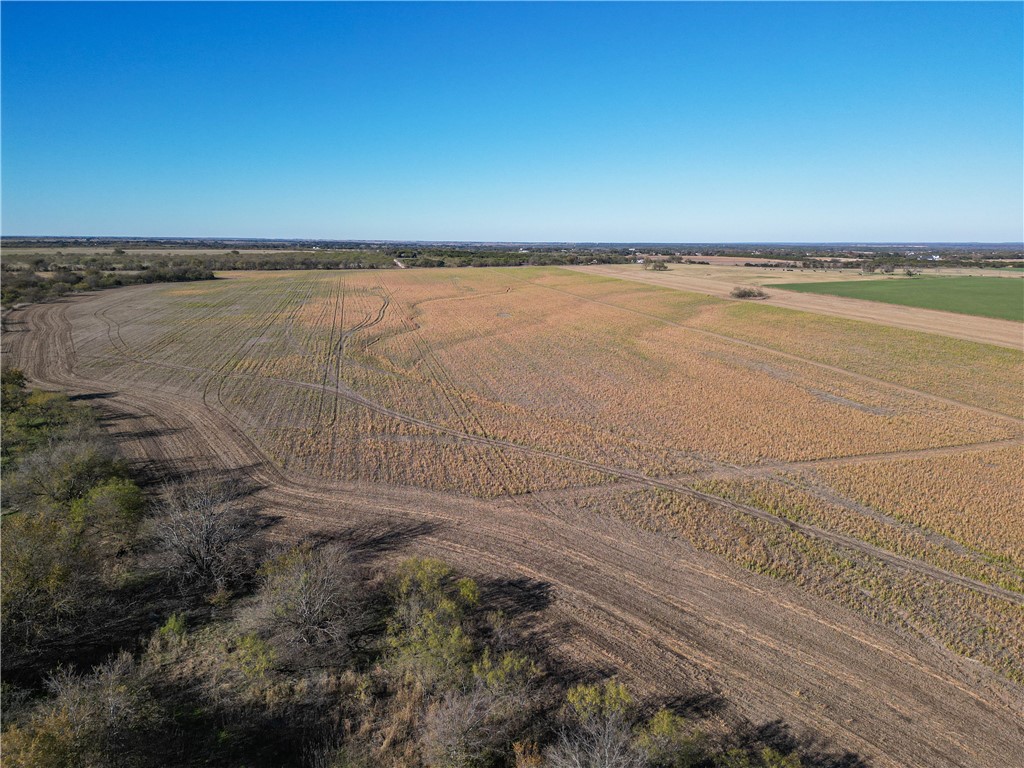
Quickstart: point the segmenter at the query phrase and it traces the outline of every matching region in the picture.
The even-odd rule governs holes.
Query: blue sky
[[[4,3],[2,7],[2,225],[4,234],[295,237],[375,239],[581,241],[1021,241],[1024,235],[1024,5],[1017,3],[296,4]]]

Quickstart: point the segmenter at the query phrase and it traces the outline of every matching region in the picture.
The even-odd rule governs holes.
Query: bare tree
[[[632,732],[632,699],[625,687],[611,679],[602,686],[584,685],[574,687],[566,694],[575,721],[560,732],[557,742],[546,753],[549,768],[643,768],[647,761]]]
[[[483,686],[476,686],[468,692],[449,691],[429,709],[425,718],[421,740],[424,750],[425,763],[433,768],[465,768],[486,763],[486,758],[494,752],[510,734],[504,704],[500,697]]]
[[[537,667],[522,654],[506,653],[496,658],[486,650],[481,661],[474,665],[474,682],[468,690],[449,690],[430,707],[425,718],[421,738],[427,764],[439,768],[457,768],[490,764],[500,751],[508,748],[515,736],[521,734],[536,711],[535,683],[539,674]]]
[[[364,613],[359,596],[360,581],[349,552],[343,545],[329,544],[316,550],[305,544],[292,549],[262,566],[264,579],[255,616],[280,645],[304,647],[331,644],[339,651],[344,651],[349,636],[362,626]]]
[[[642,752],[635,745],[628,720],[619,713],[609,713],[585,719],[573,728],[561,731],[556,742],[546,753],[547,763],[550,768],[641,768],[647,764]]]
[[[160,547],[169,555],[172,569],[182,585],[195,588],[214,587],[220,589],[238,581],[252,568],[253,517],[241,508],[238,491],[229,484],[207,479],[165,486],[153,529]]]

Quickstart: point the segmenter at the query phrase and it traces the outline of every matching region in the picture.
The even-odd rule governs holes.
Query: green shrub
[[[522,691],[535,682],[541,676],[537,665],[524,654],[517,651],[508,651],[495,656],[489,648],[485,648],[478,662],[472,664],[472,674],[481,685],[494,692],[501,694]]]
[[[616,716],[626,716],[632,707],[634,701],[625,686],[613,678],[600,685],[578,685],[570,689],[567,694],[567,705],[579,721]]]
[[[387,656],[396,669],[413,677],[427,687],[438,685],[455,685],[465,682],[470,675],[474,643],[463,625],[467,611],[479,603],[479,588],[472,579],[454,580],[451,569],[441,561],[429,558],[415,558],[400,564],[394,586],[395,610],[388,624],[386,643]]]
[[[14,412],[23,407],[27,395],[24,391],[26,384],[26,377],[20,369],[12,368],[5,368],[0,374],[0,409],[4,414]]]
[[[158,636],[162,639],[169,641],[178,641],[186,636],[187,628],[185,617],[181,613],[175,612],[170,615],[167,620],[158,631]]]
[[[0,612],[6,651],[39,643],[62,631],[64,623],[81,611],[93,589],[96,576],[96,562],[91,550],[83,546],[79,534],[59,512],[7,514],[3,519],[0,540]]]
[[[762,750],[760,757],[765,768],[801,768],[801,761],[799,756],[795,751],[785,755],[774,749],[770,748],[766,748]]]
[[[235,659],[241,672],[248,678],[253,680],[263,678],[274,664],[276,655],[273,649],[263,640],[253,634],[246,634],[238,638],[234,646]]]
[[[144,511],[145,501],[142,491],[133,481],[124,478],[115,477],[94,486],[82,497],[74,501],[71,506],[71,520],[84,527],[97,529],[103,534],[122,539],[128,538],[135,533]]]
[[[651,765],[657,768],[688,768],[699,765],[704,759],[701,735],[695,731],[686,719],[662,708],[638,732],[637,743]]]

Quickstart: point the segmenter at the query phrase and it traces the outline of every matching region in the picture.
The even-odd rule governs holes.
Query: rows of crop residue
[[[383,473],[387,480],[484,494],[517,493],[594,480],[593,469],[605,468],[668,477],[719,464],[755,464],[900,451],[1005,439],[1020,433],[1014,424],[896,388],[692,330],[678,321],[698,321],[716,306],[707,299],[555,271],[462,271],[458,272],[306,273],[225,281],[183,293],[179,288],[148,295],[145,308],[125,304],[89,319],[98,328],[82,351],[108,375],[115,364],[120,382],[157,378],[162,386],[202,386],[204,397],[234,414],[245,429],[259,431],[275,455],[308,456],[309,470],[346,479],[381,479],[381,464],[406,466]],[[435,482],[429,463],[443,463],[446,480]],[[453,482],[451,465],[465,466],[465,483]],[[359,443],[359,459],[350,448],[322,449]],[[541,465],[560,466],[554,477]],[[482,487],[480,478],[500,475]],[[534,450],[517,455],[514,445]],[[474,465],[492,463],[490,472]]]
[[[984,408],[988,408],[1017,417],[1024,415],[1020,398],[1020,390],[1024,377],[1024,356],[1017,350],[856,321],[773,307],[732,302],[720,305],[694,321],[697,327],[758,344],[879,379]]]

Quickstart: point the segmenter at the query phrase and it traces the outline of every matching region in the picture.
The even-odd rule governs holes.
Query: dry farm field
[[[608,276],[685,291],[727,298],[735,286],[763,286],[768,293],[761,304],[840,318],[864,320],[898,329],[909,330],[1020,349],[1024,348],[1024,332],[1019,321],[975,316],[925,307],[963,307],[985,305],[985,300],[978,297],[941,301],[942,290],[928,290],[944,284],[957,293],[955,286],[974,288],[964,277],[980,278],[989,284],[992,279],[998,279],[1000,311],[1019,318],[1019,309],[1015,302],[1024,301],[1024,282],[1018,272],[1002,269],[956,268],[928,268],[928,277],[896,277],[880,274],[865,275],[855,268],[829,270],[685,264],[673,264],[664,272],[652,272],[637,264],[609,264],[571,268],[590,274]],[[901,293],[914,294],[921,288],[932,297],[933,303],[885,303],[885,297],[874,296],[880,300],[868,300],[873,293],[885,294],[894,287]],[[834,285],[871,288],[861,299],[832,294]],[[798,283],[816,292],[790,290],[789,283]],[[953,279],[946,283],[934,283],[934,276]]]
[[[443,553],[473,570],[502,569],[552,585],[558,613],[570,623],[564,652],[599,659],[651,692],[675,683],[713,688],[735,699],[747,719],[784,717],[882,765],[1005,765],[1024,752],[1024,423],[1021,408],[1024,356],[1020,349],[660,287],[572,269],[512,268],[227,274],[217,281],[126,288],[17,310],[8,318],[4,355],[37,382],[103,398],[129,451],[184,467],[211,461],[261,480],[268,503],[294,531],[390,516],[437,525],[415,545]]]

